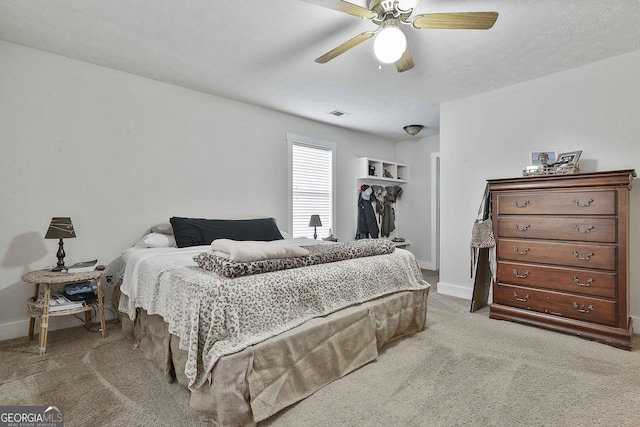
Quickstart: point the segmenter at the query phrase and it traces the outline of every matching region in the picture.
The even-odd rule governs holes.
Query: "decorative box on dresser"
[[[629,238],[629,195],[633,179],[636,175],[634,169],[569,175],[555,175],[489,180],[492,202],[492,218],[497,254],[497,280],[493,285],[493,302],[490,307],[490,318],[514,321],[547,328],[593,339],[612,346],[630,350],[633,331],[629,310]]]

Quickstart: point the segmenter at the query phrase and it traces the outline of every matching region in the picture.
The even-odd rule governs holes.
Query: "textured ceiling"
[[[369,21],[296,0],[192,0],[185,2],[170,0],[0,0],[0,39],[26,46],[181,86],[327,123],[377,135],[391,141],[411,139],[401,130],[404,125],[416,123],[428,126],[417,137],[438,133],[440,103],[495,89],[640,49],[640,0],[399,0],[404,9],[415,6],[414,13],[477,11],[497,11],[500,15],[494,27],[487,31],[453,30],[418,30],[403,26],[416,67],[400,75],[393,65],[380,67],[372,53],[373,40],[369,40],[324,65],[316,64],[314,59],[356,35],[377,27]],[[350,114],[340,119],[327,113],[339,109]],[[352,2],[366,7],[365,0]]]

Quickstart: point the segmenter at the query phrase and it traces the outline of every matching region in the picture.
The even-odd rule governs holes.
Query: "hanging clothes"
[[[358,201],[358,222],[357,231],[355,239],[378,238],[379,234],[379,228],[377,224],[375,212],[370,199],[373,191],[368,185],[361,185]]]
[[[373,196],[372,203],[375,207],[375,211],[377,215],[378,223],[381,224],[382,220],[384,202],[384,198],[386,195],[386,190],[380,185],[372,185],[371,188],[373,191],[372,198]]]
[[[397,186],[388,186],[385,188],[386,194],[384,198],[384,203],[382,216],[381,235],[383,237],[389,237],[391,233],[395,230],[395,212],[393,206],[397,199],[399,199],[402,194],[402,188],[396,185]]]
[[[381,237],[389,237],[391,232],[395,230],[395,214],[393,209],[391,203],[385,202],[384,207],[382,220],[381,233]]]

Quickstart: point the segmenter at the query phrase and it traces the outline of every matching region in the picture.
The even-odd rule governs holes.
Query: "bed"
[[[124,252],[120,286],[116,298],[124,330],[130,332],[147,359],[152,360],[170,381],[177,381],[191,391],[190,406],[206,418],[220,425],[253,425],[315,392],[323,386],[376,359],[381,348],[390,341],[421,331],[425,325],[429,284],[423,280],[415,258],[411,253],[383,240],[330,243],[308,239],[293,239],[278,230],[263,234],[254,230],[246,233],[248,223],[239,223],[240,234],[229,231],[226,222],[212,233],[198,229],[185,244],[182,226],[173,220],[163,233],[151,232],[137,244]],[[299,256],[251,260],[214,250],[214,244],[236,240],[241,241],[240,248],[288,248]],[[267,220],[268,228],[276,227]]]

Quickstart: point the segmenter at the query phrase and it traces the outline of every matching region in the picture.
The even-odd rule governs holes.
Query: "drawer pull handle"
[[[573,254],[577,259],[582,260],[591,260],[589,259],[596,254],[589,252],[586,257],[580,257],[578,251],[573,251]]]
[[[529,294],[526,294],[524,298],[519,298],[517,292],[514,292],[513,294],[516,300],[522,302],[527,302],[529,300],[530,296]]]
[[[579,286],[590,287],[591,285],[594,281],[594,279],[590,278],[588,279],[587,283],[580,283],[579,278],[574,276],[573,279],[575,283]]]
[[[589,225],[586,230],[581,230],[579,225],[578,224],[574,224],[573,227],[577,232],[583,234],[587,234],[591,232],[595,227],[593,225]]]
[[[581,204],[579,200],[578,199],[574,199],[573,202],[576,206],[581,207],[589,207],[594,201],[594,199],[589,199],[586,204]]]
[[[526,208],[530,203],[529,199],[528,201],[527,199],[521,206],[517,200],[515,200],[514,199],[513,204],[516,208]]]
[[[519,251],[518,247],[516,246],[513,247],[513,248],[516,253],[520,255],[526,255],[530,250],[530,248],[528,247],[523,250],[525,251]]]
[[[526,279],[530,274],[530,272],[528,271],[524,271],[526,272],[522,275],[519,275],[516,269],[515,269],[511,271],[513,272],[513,273],[517,278]]]
[[[522,228],[517,224],[514,224],[514,226],[515,230],[525,232],[530,228],[530,224],[528,224]]]
[[[584,313],[588,313],[594,310],[596,308],[592,305],[590,305],[585,309],[580,308],[579,304],[577,302],[573,302],[573,307],[579,312]]]

